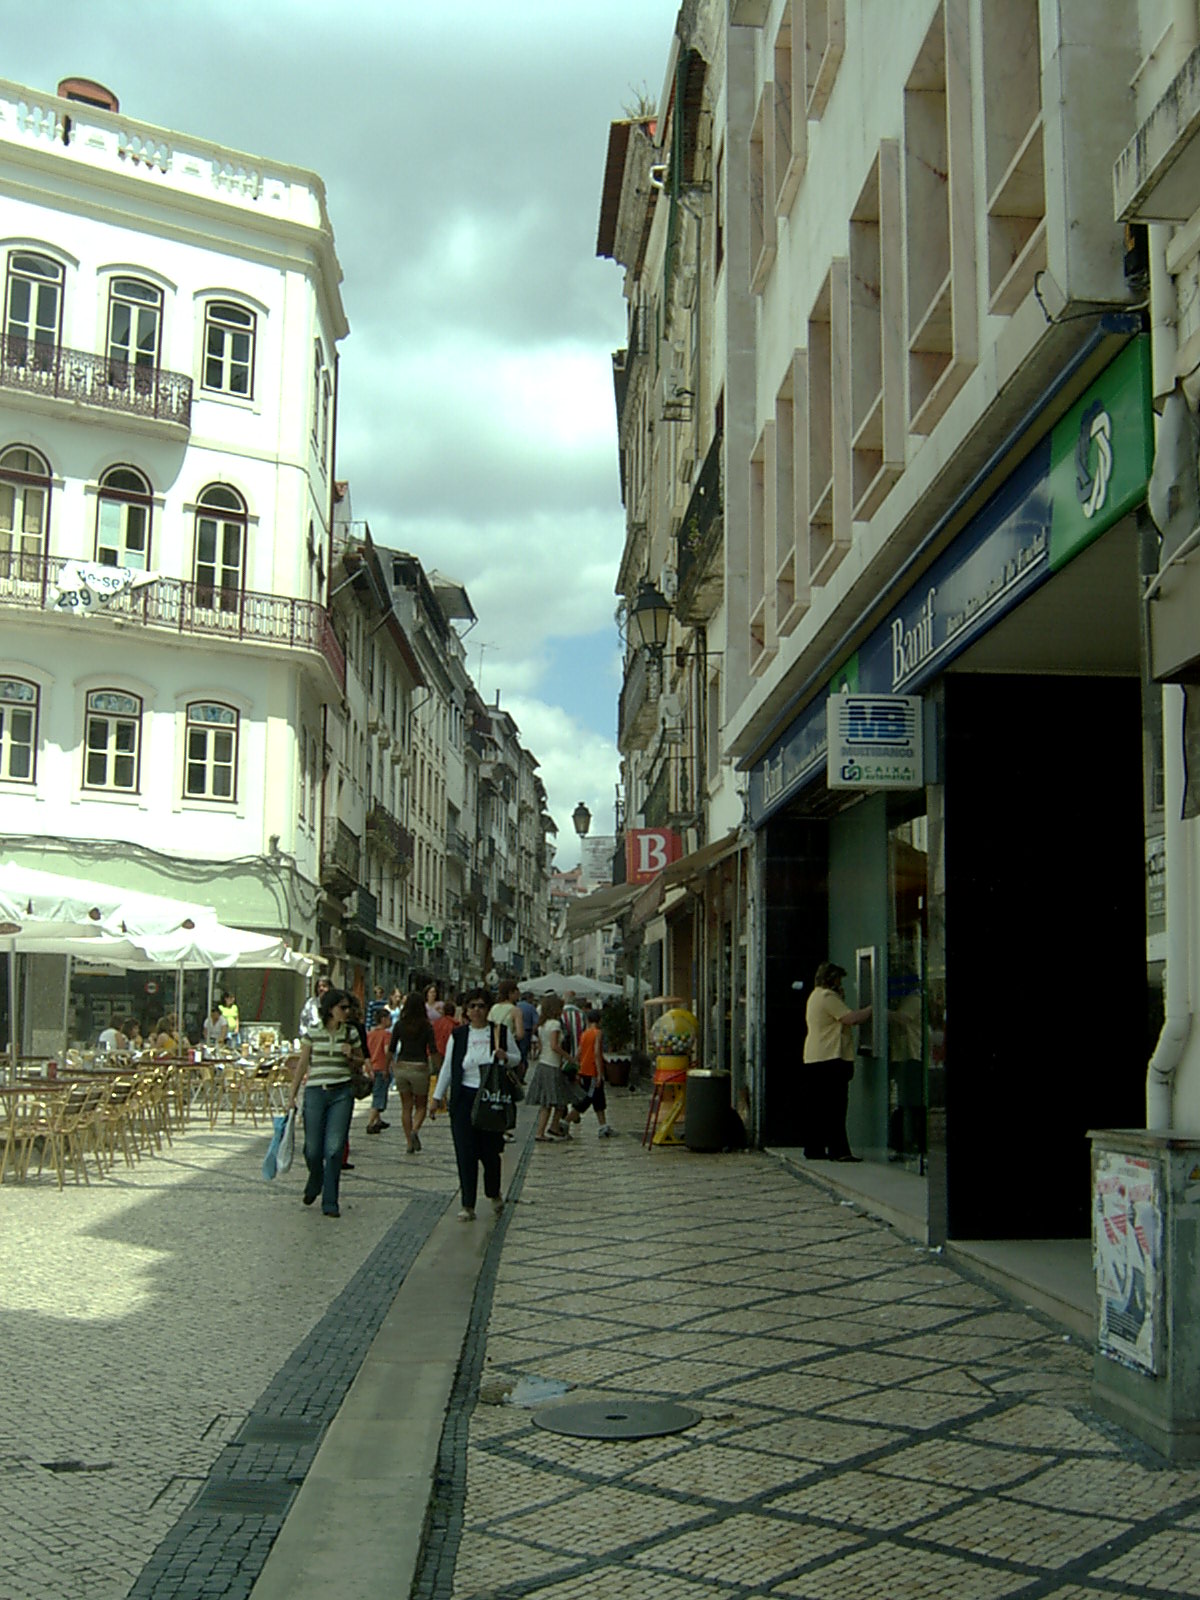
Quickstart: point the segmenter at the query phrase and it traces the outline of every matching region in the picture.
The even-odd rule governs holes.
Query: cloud
[[[538,755],[540,775],[547,791],[549,810],[558,827],[555,865],[562,871],[578,863],[580,851],[570,816],[581,798],[592,812],[594,833],[612,833],[615,788],[619,775],[619,758],[615,743],[583,726],[560,706],[520,694],[503,697],[504,707],[518,724],[523,745]]]

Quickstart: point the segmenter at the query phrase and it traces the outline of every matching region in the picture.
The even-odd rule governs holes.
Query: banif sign
[[[915,789],[923,786],[922,701],[920,696],[882,694],[838,693],[827,700],[827,786],[831,789]]]

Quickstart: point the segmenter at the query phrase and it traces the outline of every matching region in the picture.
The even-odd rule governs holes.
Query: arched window
[[[64,267],[47,257],[25,251],[11,251],[8,258],[5,310],[5,361],[14,365],[51,367],[59,345]]]
[[[0,453],[0,578],[16,577],[28,582],[39,582],[44,553],[50,489],[49,465],[40,454],[22,446],[13,446]]]
[[[224,801],[236,800],[236,781],[239,716],[234,708],[218,702],[192,702],[187,705],[184,781],[185,798]]]
[[[126,382],[129,368],[153,370],[158,367],[163,296],[162,291],[153,285],[134,278],[114,277],[110,285],[107,357],[110,365],[111,381],[121,385]]]
[[[102,564],[143,571],[148,569],[150,554],[152,502],[149,482],[139,471],[130,467],[113,467],[101,477],[97,517],[96,560]]]
[[[84,785],[85,789],[135,793],[139,790],[140,746],[142,702],[139,697],[115,689],[103,689],[88,692],[85,725]]]
[[[34,684],[22,679],[0,677],[0,781],[32,784],[35,780],[39,692]]]
[[[232,303],[213,301],[206,304],[205,319],[202,388],[248,399],[252,397],[253,388],[256,318],[253,312]]]
[[[194,576],[196,591],[195,604],[203,609],[237,610],[243,585],[246,553],[247,509],[240,495],[226,485],[214,484],[205,488],[199,495],[196,517]]]

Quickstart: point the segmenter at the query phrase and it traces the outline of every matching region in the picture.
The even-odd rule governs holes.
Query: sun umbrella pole
[[[70,1047],[70,996],[73,961],[72,955],[68,954],[66,958],[66,967],[64,980],[62,1029],[62,1051],[60,1059],[65,1067],[67,1059],[67,1054]]]
[[[17,978],[18,958],[15,948],[9,952],[9,1018],[10,1040],[10,1079],[16,1080],[19,1055],[19,1011],[17,993]]]
[[[208,968],[207,987],[206,1008],[203,1023],[207,1024],[212,1015],[214,999],[214,984],[215,970],[211,963]],[[207,1034],[202,1036],[207,1039]]]

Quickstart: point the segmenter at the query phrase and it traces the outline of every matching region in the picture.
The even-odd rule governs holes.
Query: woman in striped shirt
[[[350,998],[340,990],[328,989],[319,999],[319,1022],[303,1039],[293,1082],[289,1107],[295,1107],[301,1082],[307,1077],[304,1094],[304,1154],[309,1174],[303,1195],[304,1205],[311,1205],[320,1194],[324,1216],[339,1217],[339,1187],[344,1148],[353,1107],[352,1067],[363,1058],[356,1034],[348,1026]]]

